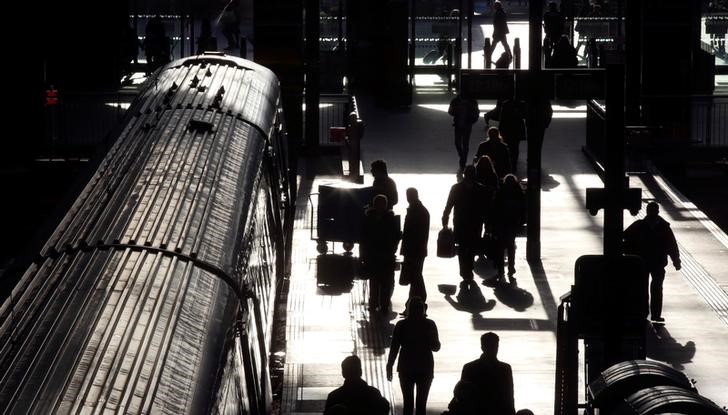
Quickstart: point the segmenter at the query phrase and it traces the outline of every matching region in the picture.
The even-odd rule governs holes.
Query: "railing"
[[[666,96],[642,97],[642,112],[653,124],[634,131],[626,130],[625,137],[635,136],[640,140],[638,144],[645,148],[662,145],[666,149],[728,149],[728,95],[676,95]],[[592,100],[587,103],[587,129],[585,151],[598,166],[602,162],[607,138],[605,134],[606,120],[605,106],[596,101]],[[638,137],[637,133],[647,133]],[[662,112],[667,111],[667,116]]]
[[[693,100],[691,106],[692,115],[691,132],[691,136],[694,140],[694,146],[698,147],[709,148],[719,147],[724,148],[728,148],[728,96],[707,96],[705,97],[698,97]]]
[[[595,100],[588,100],[587,105],[586,134],[586,141],[584,150],[597,166],[598,170],[602,170],[602,164],[604,159],[605,151],[606,117],[606,109],[604,105]]]
[[[331,135],[331,127],[343,127],[347,126],[349,114],[351,110],[351,97],[347,94],[320,94],[319,113],[319,146],[335,146],[339,147],[344,145],[344,139],[338,140],[336,136]]]
[[[169,14],[140,14],[129,14],[129,25],[136,33],[139,44],[138,61],[147,62],[144,47],[144,42],[146,38],[146,26],[152,19],[158,16],[161,20],[164,28],[167,39],[170,43],[170,60],[178,59],[195,53],[194,31],[194,27],[192,19],[190,15]],[[187,46],[189,50],[184,50]]]
[[[360,166],[361,154],[360,143],[364,133],[364,124],[360,116],[359,109],[355,96],[347,94],[321,94],[319,108],[319,137],[318,144],[319,148],[325,147],[332,148],[340,148],[344,173],[351,181],[362,182]]]

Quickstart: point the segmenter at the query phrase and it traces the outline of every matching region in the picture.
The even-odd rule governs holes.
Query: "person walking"
[[[240,38],[240,19],[238,13],[239,4],[237,0],[230,0],[224,8],[218,20],[222,30],[222,32],[227,42],[226,50],[238,48],[240,46],[239,42]]]
[[[499,121],[498,128],[500,134],[504,142],[508,147],[511,160],[511,167],[514,174],[517,170],[517,164],[519,153],[520,142],[526,140],[526,104],[522,101],[511,99],[506,99],[502,100],[498,100],[496,107],[492,110],[487,112],[484,116],[486,128],[491,120]]]
[[[362,370],[361,361],[358,356],[353,355],[345,357],[341,364],[341,373],[344,378],[344,384],[328,394],[325,404],[324,415],[332,415],[337,412],[335,408],[339,408],[345,413],[353,415],[385,415],[389,414],[390,406],[389,402],[383,397],[378,389],[369,385],[361,378],[362,374]]]
[[[465,98],[458,94],[451,101],[447,112],[453,117],[454,135],[455,146],[459,157],[459,172],[463,172],[468,159],[469,146],[472,126],[478,120],[480,115],[477,101],[469,98]]]
[[[561,12],[558,10],[556,2],[552,1],[548,3],[548,11],[544,14],[543,23],[544,30],[546,37],[544,45],[553,50],[562,34],[564,34],[564,18]],[[548,57],[548,52],[544,54]]]
[[[454,208],[453,227],[455,241],[458,245],[458,255],[460,275],[464,280],[473,280],[473,273],[474,257],[481,242],[480,242],[484,219],[487,215],[489,206],[488,193],[485,187],[476,181],[476,168],[469,164],[464,171],[464,177],[462,181],[452,186],[448,198],[442,217],[442,225],[444,229],[448,226],[450,213]]]
[[[409,298],[417,296],[426,301],[427,295],[422,272],[425,258],[427,255],[427,244],[429,236],[430,216],[428,211],[419,199],[417,188],[407,188],[406,195],[409,205],[404,223],[400,253],[404,258],[401,273],[407,273],[409,280]]]
[[[512,370],[510,365],[497,359],[499,344],[499,336],[491,331],[481,336],[481,347],[482,353],[481,357],[464,365],[462,370],[461,381],[469,382],[474,385],[475,393],[477,400],[478,414],[511,415],[515,414]]]
[[[550,61],[550,65],[546,67],[559,68],[576,68],[578,65],[578,59],[576,50],[572,45],[567,35],[561,35],[553,51]]]
[[[425,317],[426,306],[420,297],[411,297],[408,302],[406,317],[395,324],[386,367],[386,375],[388,380],[392,382],[394,362],[399,354],[397,369],[403,397],[402,415],[425,415],[428,396],[434,373],[434,363],[433,352],[437,352],[441,348],[437,327],[434,321]]]
[[[366,211],[362,230],[362,239],[360,245],[360,255],[363,260],[365,268],[369,274],[369,311],[388,312],[391,307],[391,299],[394,287],[395,256],[401,235],[399,223],[392,210],[387,207],[388,201],[385,195],[379,194],[374,197],[371,207]]]
[[[512,52],[507,40],[507,35],[509,32],[507,21],[507,17],[500,0],[496,0],[493,5],[494,8],[492,41],[489,53],[491,57],[498,42],[502,43],[506,53],[512,56]]]
[[[388,175],[388,170],[386,162],[383,160],[376,160],[371,163],[370,170],[373,177],[374,178],[372,186],[374,195],[381,194],[386,195],[388,202],[388,209],[392,209],[398,202],[398,193],[396,183]]]
[[[494,127],[490,127],[487,132],[487,136],[486,140],[480,143],[475,154],[475,161],[479,160],[481,156],[486,155],[491,159],[499,179],[512,172],[511,159],[509,148],[507,144],[505,144],[498,128]]]
[[[502,280],[505,274],[504,269],[504,251],[506,251],[508,256],[508,275],[511,279],[511,283],[515,281],[512,277],[516,272],[515,265],[515,256],[516,246],[515,241],[516,235],[521,226],[525,221],[525,196],[516,176],[512,174],[506,175],[500,188],[496,193],[494,203],[494,218],[492,221],[493,230],[496,241],[496,254],[494,259],[497,272],[497,279]]]
[[[681,270],[681,262],[677,242],[668,222],[659,215],[659,205],[655,202],[648,202],[646,209],[646,217],[631,224],[624,232],[624,247],[626,253],[635,254],[641,257],[651,277],[650,290],[650,312],[652,321],[658,323],[665,323],[662,316],[663,294],[663,284],[665,276],[665,267],[668,263],[667,258],[670,257],[676,270]]]

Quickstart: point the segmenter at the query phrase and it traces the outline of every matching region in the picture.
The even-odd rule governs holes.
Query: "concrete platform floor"
[[[435,354],[435,375],[428,402],[428,414],[439,414],[446,409],[463,364],[479,356],[479,336],[486,331],[496,331],[501,338],[499,358],[513,366],[516,409],[529,408],[536,414],[553,414],[556,340],[555,321],[558,298],[571,288],[575,260],[583,254],[602,254],[602,213],[592,218],[585,209],[585,188],[603,186],[581,152],[585,131],[584,107],[554,106],[554,119],[546,134],[544,149],[544,187],[542,193],[542,260],[531,264],[525,260],[525,238],[517,238],[517,286],[494,288],[490,281],[496,271],[487,263],[476,263],[477,286],[487,302],[481,310],[473,310],[461,303],[459,295],[447,296],[437,289],[448,284],[460,292],[457,259],[442,259],[434,256],[441,216],[450,186],[456,182],[457,157],[452,142],[451,120],[446,111],[451,95],[436,81],[420,89],[410,110],[396,111],[377,108],[364,96],[360,101],[361,113],[367,128],[362,150],[365,170],[373,159],[385,159],[399,190],[400,202],[394,210],[403,217],[406,211],[405,188],[418,187],[423,202],[431,214],[429,252],[424,271],[428,294],[428,316],[437,323],[443,348]],[[307,177],[302,174],[294,236],[294,255],[288,302],[287,352],[281,413],[288,414],[321,413],[328,392],[341,385],[340,362],[347,354],[358,354],[364,362],[364,380],[380,389],[393,405],[393,414],[401,413],[401,393],[397,379],[387,383],[384,373],[391,333],[399,315],[370,315],[366,308],[366,283],[355,279],[352,285],[337,289],[317,286],[316,243],[310,239],[311,218],[307,195],[322,183],[340,180],[332,176]],[[682,250],[684,269],[679,272],[669,267],[664,287],[666,332],[662,338],[648,337],[648,357],[669,363],[696,380],[699,392],[721,406],[728,405],[728,270],[728,238],[685,198],[674,190],[655,170],[631,178],[632,186],[642,186],[644,200],[655,199],[661,204],[664,217],[671,222]],[[393,310],[402,311],[409,287],[395,286]],[[470,146],[473,153],[484,131],[483,123],[475,124]],[[522,176],[525,172],[526,142],[523,142],[518,170]],[[481,101],[481,112],[495,104]],[[335,254],[344,253],[340,243],[335,244]],[[625,227],[633,220],[626,212]]]

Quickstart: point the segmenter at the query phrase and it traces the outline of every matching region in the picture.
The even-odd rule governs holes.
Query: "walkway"
[[[529,264],[525,259],[525,238],[518,238],[517,287],[494,289],[490,281],[495,271],[487,264],[476,264],[478,286],[488,302],[487,311],[471,312],[458,301],[458,296],[448,296],[439,291],[445,284],[456,288],[459,283],[457,260],[437,258],[434,254],[439,223],[450,186],[455,183],[457,159],[452,142],[451,120],[446,111],[451,96],[437,92],[441,85],[429,85],[420,89],[411,108],[400,112],[376,108],[363,98],[361,111],[367,123],[363,149],[365,170],[373,159],[384,158],[398,187],[401,201],[394,210],[403,217],[406,211],[405,188],[415,186],[431,215],[430,244],[425,270],[430,318],[437,322],[443,347],[435,356],[435,376],[429,398],[428,414],[439,414],[446,409],[463,364],[479,356],[479,335],[493,330],[501,336],[500,359],[513,365],[516,408],[528,408],[541,415],[553,413],[555,344],[555,315],[558,298],[571,288],[575,260],[583,254],[601,254],[603,214],[592,218],[585,209],[585,188],[603,186],[581,152],[585,131],[584,107],[554,107],[554,120],[547,131],[544,149],[544,186],[542,194],[542,262]],[[384,370],[391,331],[399,316],[370,316],[365,306],[366,285],[356,279],[351,287],[330,291],[316,285],[316,243],[310,240],[310,214],[306,196],[320,184],[339,179],[331,176],[302,177],[294,238],[294,257],[288,303],[287,349],[283,406],[283,414],[308,414],[321,412],[328,392],[341,385],[340,361],[353,352],[364,360],[364,379],[378,388],[393,403],[394,413],[401,413],[401,395],[396,377],[393,383],[386,382]],[[662,205],[663,216],[672,223],[682,251],[684,268],[680,273],[669,267],[665,287],[665,313],[669,336],[648,339],[648,357],[670,363],[696,380],[699,392],[722,406],[728,404],[728,319],[728,270],[725,266],[728,247],[728,237],[652,170],[632,177],[632,186],[642,186],[644,200],[655,199]],[[395,312],[403,310],[408,287],[395,286],[393,305]],[[471,153],[479,141],[483,126],[480,122],[473,131]],[[522,144],[519,174],[525,173],[525,143]],[[481,101],[481,112],[493,105]],[[336,253],[344,252],[340,244],[335,245]],[[624,223],[632,223],[628,212]]]

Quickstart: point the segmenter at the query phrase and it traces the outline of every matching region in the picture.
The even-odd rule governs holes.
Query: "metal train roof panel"
[[[266,128],[272,125],[279,96],[279,87],[277,78],[269,69],[243,59],[215,54],[207,54],[175,61],[165,66],[141,94],[146,103],[139,111],[156,111],[159,107],[208,109],[235,115],[267,132]]]
[[[270,71],[243,67],[230,60],[225,64],[218,62],[219,57],[178,61],[165,67],[131,107],[132,114],[117,141],[92,179],[43,250],[43,256],[85,246],[120,244],[152,246],[182,254],[208,262],[226,271],[231,271],[234,259],[229,248],[239,243],[267,143],[266,135],[275,121],[277,81]],[[219,91],[224,90],[221,108],[207,106],[212,95],[196,92],[188,83],[198,75],[205,78],[199,85],[206,84]],[[172,97],[167,105],[159,102],[168,96]]]
[[[166,255],[126,249],[82,252],[49,260],[47,279],[55,289],[39,290],[23,319],[26,324],[17,328],[25,341],[2,353],[0,363],[4,374],[0,389],[0,405],[10,413],[76,413],[90,409],[116,411],[126,413],[196,413],[209,407],[216,375],[226,333],[219,331],[231,324],[218,324],[232,316],[225,307],[232,294],[221,281],[191,264]]]

